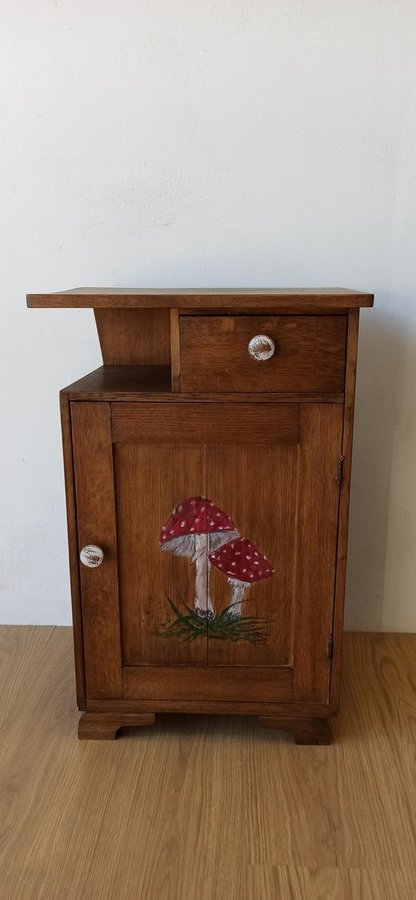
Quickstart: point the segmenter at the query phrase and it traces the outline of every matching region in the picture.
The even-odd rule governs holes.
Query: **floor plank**
[[[0,627],[0,900],[142,900],[304,900],[410,900],[415,897],[416,719],[416,635],[346,634],[341,712],[333,726],[334,742],[330,747],[300,747],[293,744],[290,735],[261,729],[253,717],[163,716],[153,728],[130,729],[116,742],[77,741],[71,629],[10,627]]]
[[[392,870],[375,870],[328,868],[316,869],[285,867],[253,867],[249,875],[249,897],[255,900],[263,898],[279,898],[279,900],[327,900],[392,900],[412,900],[401,872]]]

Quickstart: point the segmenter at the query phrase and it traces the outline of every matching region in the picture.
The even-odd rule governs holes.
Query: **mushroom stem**
[[[195,537],[195,550],[191,561],[195,563],[196,574],[195,572],[195,601],[194,599],[195,610],[201,611],[205,614],[214,611],[209,592],[209,574],[210,564],[208,558],[208,548],[207,535],[198,533]]]
[[[250,586],[250,584],[234,578],[228,578],[228,583],[232,586],[231,605],[230,613],[235,616],[240,617],[241,613],[242,604],[244,597],[245,590]]]

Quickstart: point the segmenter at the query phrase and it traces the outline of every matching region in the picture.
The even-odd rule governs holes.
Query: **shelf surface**
[[[239,308],[250,309],[263,308],[284,309],[288,311],[292,308],[332,310],[365,307],[372,307],[374,300],[374,294],[341,288],[271,288],[153,289],[80,287],[65,291],[48,293],[32,293],[27,295],[27,306],[33,308],[169,308],[193,309]]]
[[[343,393],[302,393],[298,392],[252,393],[243,392],[237,393],[183,393],[172,391],[170,366],[158,365],[144,365],[142,366],[102,366],[63,389],[61,393],[67,395],[69,400],[132,401],[173,401],[173,402],[202,400],[220,402],[245,402],[249,401],[260,402],[323,402],[342,403],[344,398]]]

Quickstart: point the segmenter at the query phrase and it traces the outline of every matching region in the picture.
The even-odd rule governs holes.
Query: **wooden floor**
[[[0,629],[0,900],[171,900],[346,900],[416,900],[416,635],[346,635],[342,712],[333,726],[334,742],[331,747],[296,747],[288,734],[260,729],[255,719],[165,715],[154,728],[129,730],[115,742],[78,742],[76,735],[77,713],[74,707],[71,631],[63,628],[4,627]]]

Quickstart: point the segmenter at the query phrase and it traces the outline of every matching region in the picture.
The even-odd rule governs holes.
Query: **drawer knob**
[[[94,568],[100,566],[104,559],[104,554],[103,550],[99,547],[95,545],[85,545],[80,552],[80,560],[82,564],[89,568]]]
[[[272,338],[266,335],[256,335],[249,341],[248,348],[250,356],[258,361],[264,361],[269,359],[274,355],[276,347]]]

